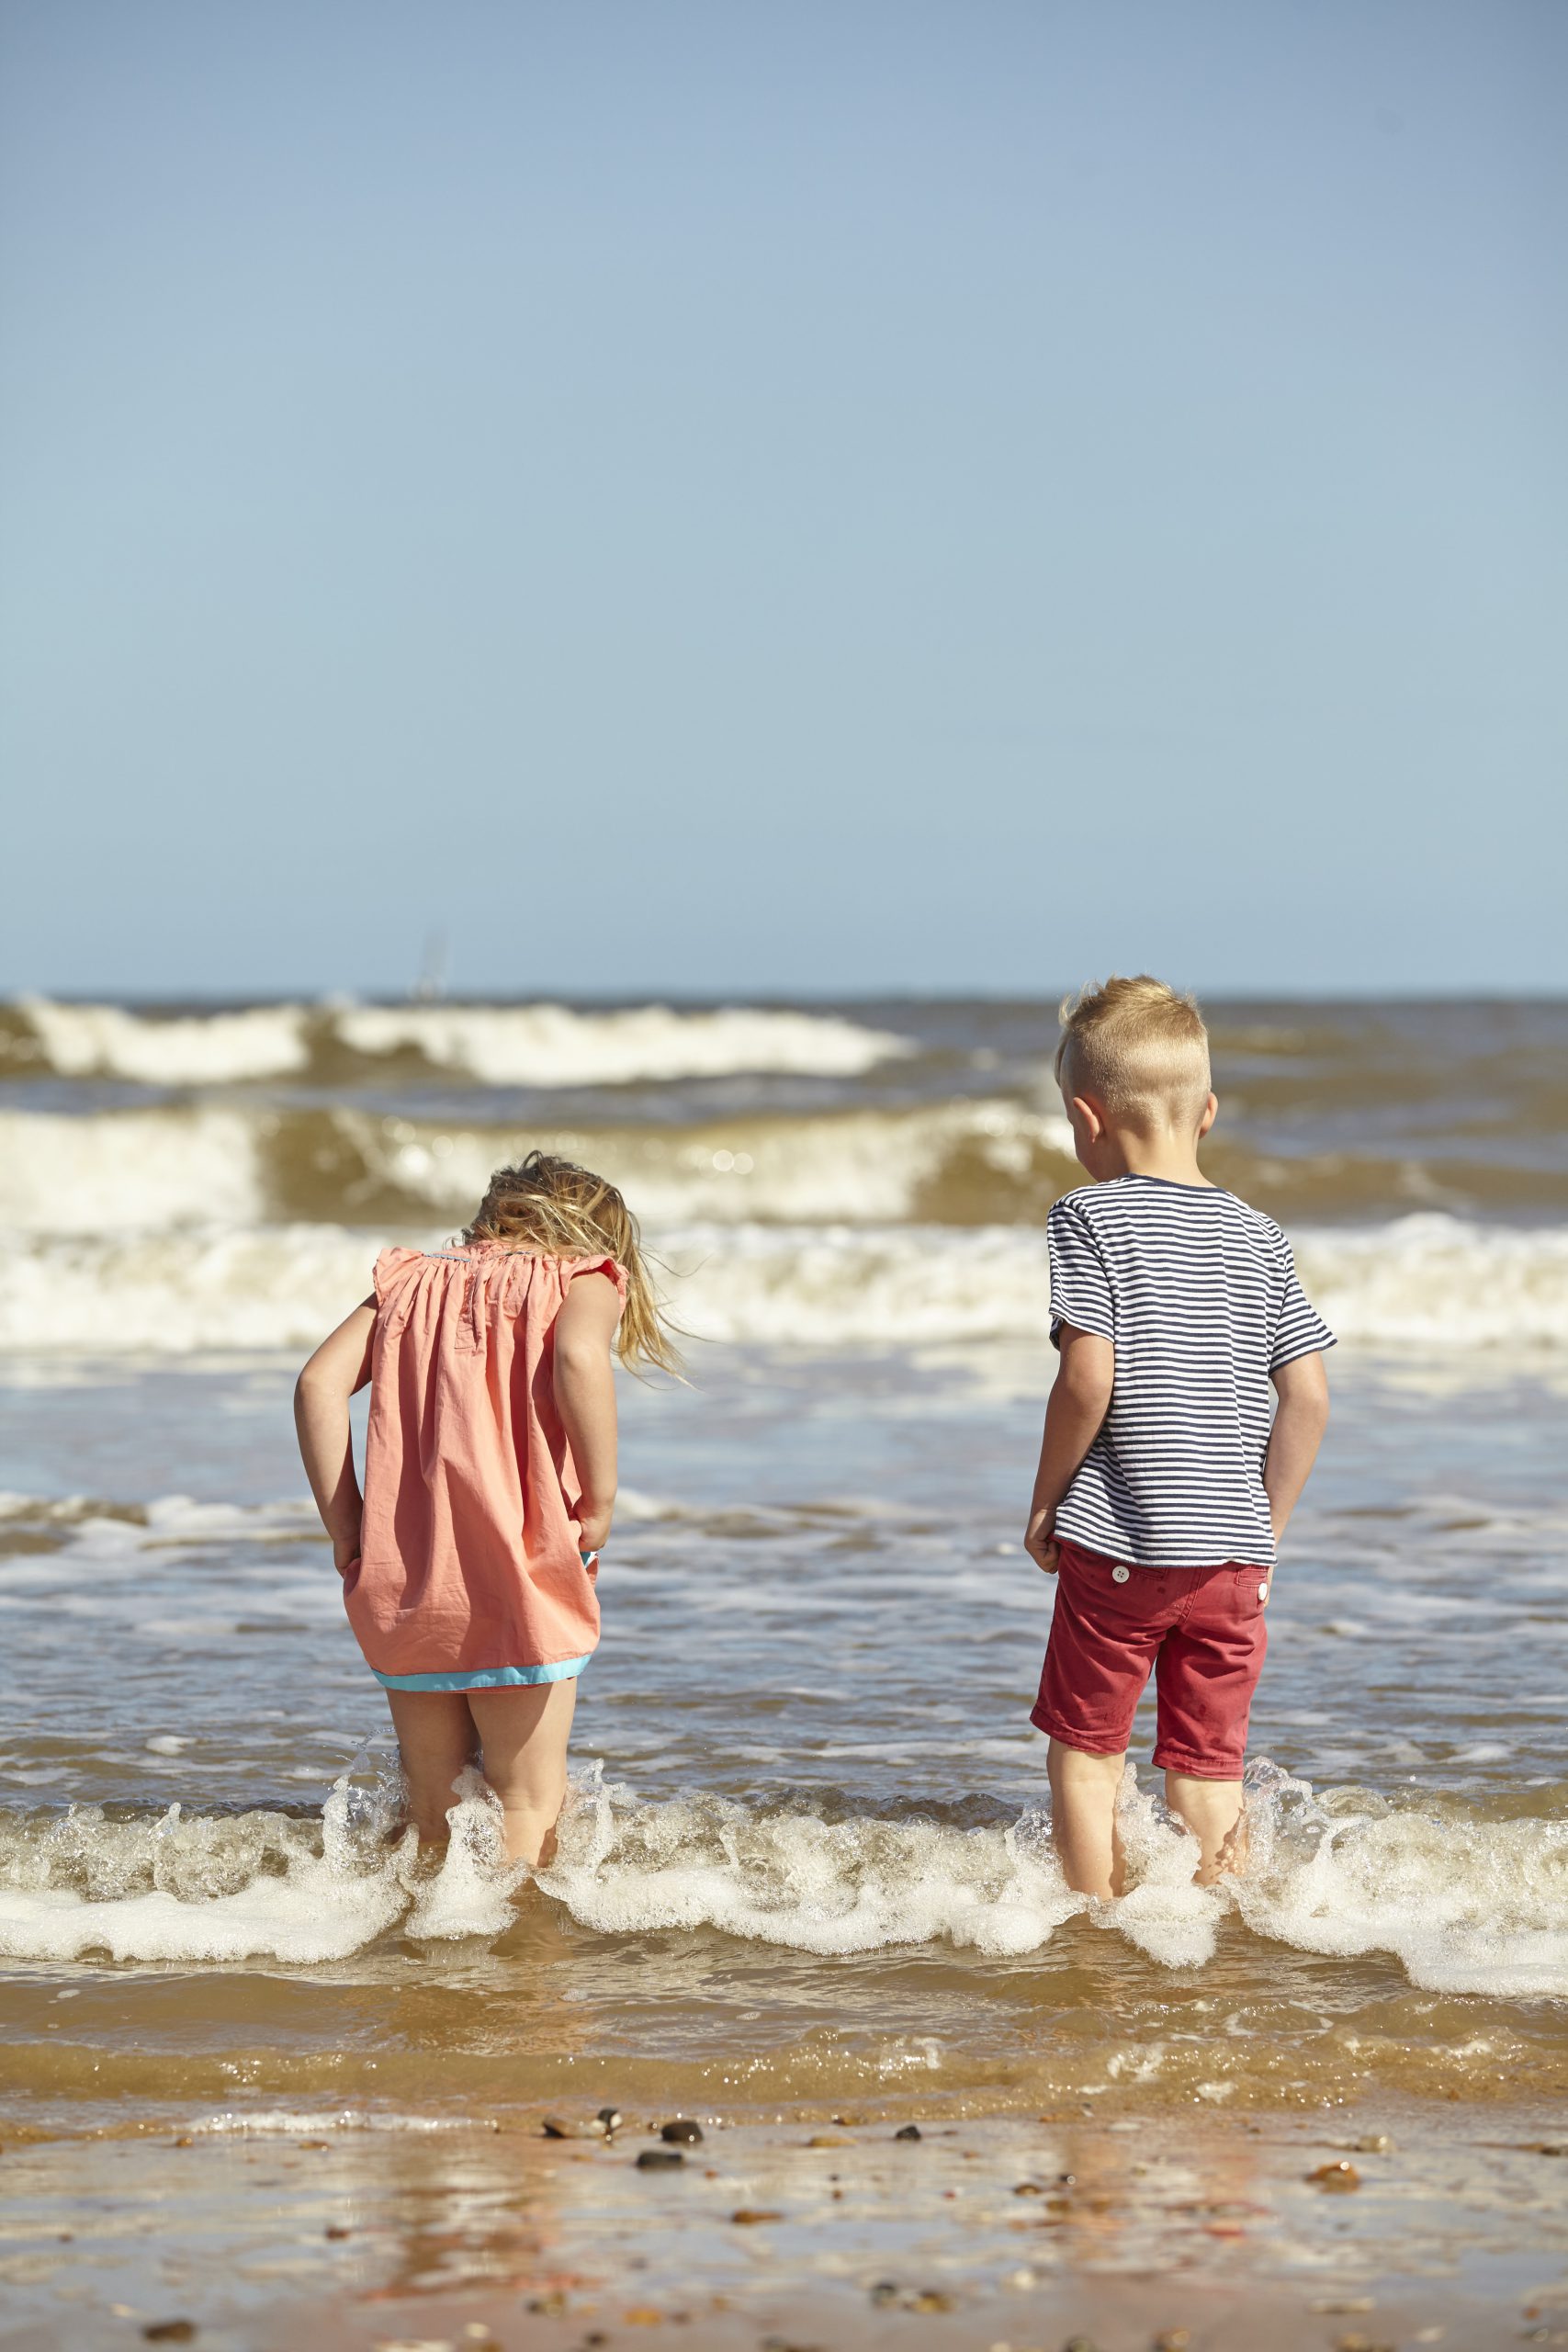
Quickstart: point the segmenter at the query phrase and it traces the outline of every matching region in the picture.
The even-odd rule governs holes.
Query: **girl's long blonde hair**
[[[497,1169],[464,1238],[469,1244],[492,1242],[565,1260],[607,1254],[625,1270],[627,1295],[614,1343],[621,1361],[634,1372],[650,1364],[678,1374],[682,1363],[646,1266],[638,1224],[618,1190],[605,1180],[564,1159],[536,1148],[520,1164]]]

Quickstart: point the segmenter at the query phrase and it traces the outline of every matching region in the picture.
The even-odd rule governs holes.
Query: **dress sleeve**
[[[376,1259],[373,1271],[373,1287],[378,1306],[384,1307],[389,1298],[399,1288],[411,1268],[423,1261],[423,1252],[404,1246],[392,1246],[382,1250]]]
[[[1050,1280],[1050,1333],[1053,1344],[1059,1347],[1061,1327],[1065,1323],[1115,1343],[1114,1300],[1107,1267],[1088,1221],[1068,1199],[1055,1202],[1046,1218]]]
[[[1280,1231],[1277,1242],[1277,1256],[1284,1279],[1269,1363],[1270,1374],[1308,1354],[1324,1351],[1337,1344],[1336,1336],[1308,1301],[1301,1284],[1289,1242]]]
[[[562,1284],[563,1295],[574,1279],[585,1274],[603,1273],[614,1283],[621,1306],[625,1307],[627,1291],[627,1278],[625,1269],[609,1255],[562,1261]]]

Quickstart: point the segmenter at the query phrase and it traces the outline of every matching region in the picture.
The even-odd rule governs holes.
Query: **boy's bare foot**
[[[1224,1876],[1244,1875],[1249,1849],[1249,1833],[1245,1808],[1222,1840],[1214,1855],[1195,1872],[1193,1883],[1200,1886],[1213,1885]]]

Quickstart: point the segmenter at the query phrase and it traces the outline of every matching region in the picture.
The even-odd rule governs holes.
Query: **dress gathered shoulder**
[[[490,1243],[436,1251],[391,1247],[376,1260],[374,1337],[360,1557],[344,1576],[346,1613],[370,1668],[387,1688],[456,1691],[550,1682],[581,1673],[600,1637],[594,1560],[581,1550],[581,1486],[553,1395],[553,1328],[572,1281],[589,1273],[607,1275],[625,1305],[626,1272],[609,1256],[568,1261]]]

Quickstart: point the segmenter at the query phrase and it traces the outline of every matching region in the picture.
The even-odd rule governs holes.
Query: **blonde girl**
[[[302,1457],[340,1574],[350,1626],[388,1696],[420,1840],[443,1843],[455,1780],[478,1757],[503,1811],[507,1855],[533,1865],[549,1858],[563,1793],[577,1679],[598,1642],[597,1558],[610,1531],[616,1488],[616,1413],[611,1352],[629,1366],[677,1364],[644,1264],[637,1225],[615,1186],[568,1161],[538,1151],[497,1172],[460,1242],[443,1250],[387,1249],[375,1262],[373,1293],[316,1349],[296,1385],[296,1421]],[[370,1382],[364,1498],[355,1476],[348,1399]]]

